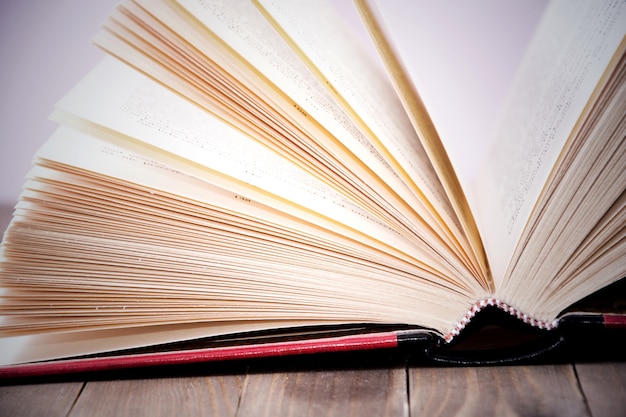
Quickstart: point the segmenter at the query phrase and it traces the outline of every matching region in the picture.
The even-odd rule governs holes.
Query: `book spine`
[[[449,333],[444,336],[445,342],[449,343],[466,327],[474,316],[483,309],[490,306],[498,308],[517,318],[525,323],[537,328],[549,330],[555,329],[559,323],[558,319],[551,321],[540,320],[530,316],[518,309],[496,298],[491,297],[479,301],[474,304],[471,307]]]

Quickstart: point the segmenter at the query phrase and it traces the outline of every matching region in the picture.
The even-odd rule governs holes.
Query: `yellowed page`
[[[206,5],[221,26],[225,13],[216,13],[224,7],[233,12],[230,27],[226,27],[227,33],[226,40],[216,36],[212,27],[206,27],[183,10],[168,2],[146,2],[150,15],[132,3],[125,3],[97,39],[98,44],[145,72],[241,129],[270,148],[296,162],[310,172],[343,193],[384,224],[396,230],[412,242],[420,252],[434,252],[440,263],[449,264],[455,277],[467,282],[476,280],[476,274],[471,264],[452,250],[455,245],[424,205],[394,173],[389,182],[383,181],[375,166],[368,166],[326,129],[319,121],[315,120],[296,102],[282,92],[252,65],[231,48],[232,42],[239,48],[238,42],[253,42],[247,49],[261,56],[268,65],[277,65],[283,81],[293,74],[300,76],[291,66],[282,66],[284,53],[294,54],[286,45],[274,55],[272,41],[284,42],[277,33],[273,39],[259,24],[270,25],[265,19],[258,20],[246,13],[246,21],[242,23],[235,19],[243,16],[230,9],[234,3],[201,5],[200,12]],[[383,159],[374,156],[378,164],[389,166]],[[303,98],[316,98],[317,94],[311,95],[311,90]],[[332,117],[336,117],[335,111],[342,109],[330,108]],[[160,34],[173,41],[164,43]],[[304,87],[308,84],[295,83],[295,87]],[[366,148],[372,148],[365,141]]]
[[[601,77],[625,35],[626,21],[626,6],[621,1],[601,2],[586,2],[558,1],[552,3],[542,20],[529,51],[512,89],[502,117],[492,139],[492,148],[481,173],[477,179],[473,201],[478,205],[477,216],[497,283],[504,279],[514,250],[551,172]]]
[[[515,298],[521,307],[554,315],[586,293],[594,292],[626,276],[626,253],[624,219],[626,172],[626,118],[626,37],[612,60],[576,125],[530,216],[515,251],[502,288],[502,297]]]
[[[409,190],[382,154],[362,133],[355,124],[334,101],[319,82],[256,7],[246,0],[239,0],[221,3],[209,3],[192,0],[178,2],[204,26],[205,33],[200,35],[191,32],[171,16],[171,5],[145,2],[144,6],[161,18],[175,31],[244,84],[269,105],[264,111],[271,112],[270,106],[275,106],[275,110],[294,119],[310,137],[311,141],[318,143],[338,161],[336,169],[353,171],[363,178],[371,178],[374,182],[367,184],[390,199],[389,189],[406,200],[405,206],[424,213],[423,205]],[[220,55],[215,50],[215,43],[223,44],[229,51]],[[380,179],[375,179],[367,171],[373,172]]]
[[[3,332],[20,332],[18,325],[27,324],[28,331],[54,330],[58,335],[0,339],[3,363],[89,353],[230,332],[303,324],[349,322],[423,323],[447,332],[463,307],[472,299],[424,280],[397,263],[361,249],[315,231],[315,226],[286,218],[273,224],[270,210],[159,163],[106,142],[61,128],[39,153],[39,165],[34,168],[6,239],[3,280],[16,286],[0,308],[7,315],[15,308],[28,315],[7,317],[2,322]],[[45,349],[19,347],[19,342],[45,344]],[[101,336],[127,334],[127,338],[114,337],[102,343]],[[134,332],[136,326],[148,328]],[[19,288],[29,282],[24,292]]]
[[[397,180],[397,175],[381,153],[363,134],[358,127],[333,99],[315,77],[258,9],[249,0],[237,0],[220,3],[209,3],[197,0],[176,0],[221,40],[243,58],[247,64],[263,76],[303,112],[325,129],[344,146],[352,152],[368,167],[379,175],[383,182],[402,192],[402,182]],[[323,137],[316,140],[324,142]],[[284,111],[294,111],[289,108]]]
[[[331,5],[325,2],[262,0],[260,6],[333,96],[360,126],[366,136],[380,149],[417,196],[427,201],[428,206],[451,239],[456,253],[470,264],[479,282],[488,282],[488,272],[485,266],[484,252],[474,226],[466,228],[467,218],[460,221],[406,112],[388,77],[378,62],[373,59],[361,42],[354,37]],[[359,15],[354,8],[353,14]]]
[[[220,325],[203,323],[187,325],[156,326],[139,328],[104,330],[84,332],[76,332],[72,334],[47,334],[5,337],[0,338],[0,366],[30,362],[50,360],[129,349],[233,333],[277,328],[277,322],[240,322]],[[314,323],[293,321],[282,323],[285,327],[305,325]]]
[[[326,2],[261,0],[260,5],[284,33],[292,45],[320,78],[334,97],[358,122],[366,135],[383,150],[390,154],[390,160],[395,163],[408,182],[427,198],[445,220],[447,226],[453,229],[460,239],[462,234],[458,225],[458,221],[427,155],[383,67],[374,60],[362,44],[348,29],[330,4]]]
[[[57,108],[65,113],[57,116],[61,122],[73,124],[80,128],[87,128],[79,122],[73,120],[71,115],[111,130],[149,146],[141,148],[143,153],[160,158],[168,158],[154,149],[162,150],[174,156],[166,160],[181,171],[228,188],[244,197],[279,209],[312,222],[318,222],[336,233],[346,234],[377,243],[375,247],[402,254],[417,263],[445,271],[445,267],[427,252],[422,250],[329,186],[183,99],[121,63],[111,59],[107,59],[58,103]],[[132,147],[133,141],[122,141],[114,135],[109,135],[109,139]]]
[[[615,49],[623,37],[624,23],[623,2],[613,1],[600,3],[557,1],[549,3],[504,2],[480,1],[460,5],[394,0],[364,2],[380,24],[389,55],[399,59],[398,78],[405,81],[399,88],[415,93],[414,107],[419,109],[421,104],[426,108],[467,196],[483,239],[496,287],[502,284],[509,262],[535,204],[572,130]],[[595,54],[593,58],[585,57],[587,53]]]

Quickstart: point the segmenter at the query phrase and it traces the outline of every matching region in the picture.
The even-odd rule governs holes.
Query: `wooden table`
[[[393,363],[363,364],[357,360],[337,366],[315,363],[297,366],[292,359],[289,364],[264,361],[242,364],[199,366],[169,375],[169,370],[135,372],[129,375],[109,375],[62,381],[33,381],[26,383],[0,386],[0,416],[91,416],[175,416],[208,415],[231,416],[441,416],[626,416],[626,362],[521,366],[448,368],[408,365]],[[316,361],[316,357],[307,357],[307,361]]]

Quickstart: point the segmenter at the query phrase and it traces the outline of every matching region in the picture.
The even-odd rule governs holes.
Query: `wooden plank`
[[[243,375],[220,375],[208,377],[189,377],[107,381],[98,381],[88,382],[80,397],[71,412],[70,417],[128,416],[133,417],[148,416],[152,417],[163,416],[175,416],[179,417],[205,415],[235,416],[240,395]]]
[[[392,368],[388,369],[322,370],[308,370],[300,372],[292,372],[248,374],[244,387],[239,413],[240,417],[251,415],[272,417],[289,416],[386,416],[408,416],[408,409],[406,387],[406,372],[404,368]]]
[[[586,398],[593,417],[618,416],[626,416],[626,363],[619,363],[597,363],[577,364],[575,365],[581,387]]]
[[[575,373],[571,365],[548,366],[477,367],[471,368],[409,368],[409,388],[411,415],[438,416],[506,416],[510,415],[529,416],[589,416],[583,396],[578,387]]]
[[[83,386],[83,382],[74,382],[70,383],[55,383],[0,386],[0,416],[27,417],[35,416],[50,417],[60,416],[65,417],[71,409]]]

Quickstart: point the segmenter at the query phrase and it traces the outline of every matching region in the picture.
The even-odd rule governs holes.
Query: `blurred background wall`
[[[56,101],[105,55],[89,41],[118,1],[114,0],[85,1],[81,0],[0,0],[0,205],[14,205],[17,200],[23,180],[30,167],[34,153],[54,130],[56,125],[47,119]]]

